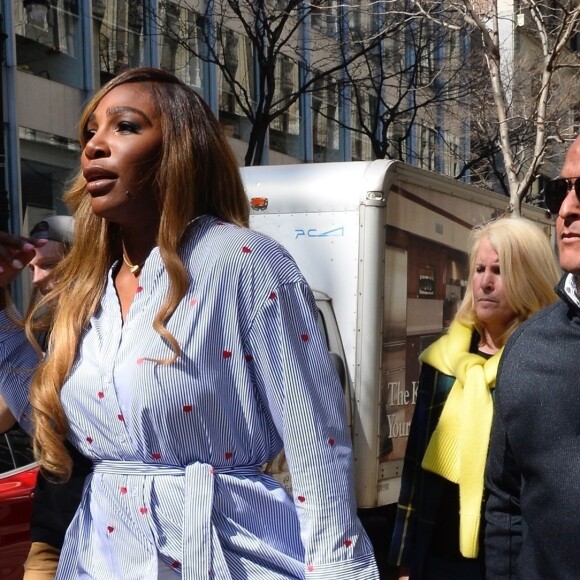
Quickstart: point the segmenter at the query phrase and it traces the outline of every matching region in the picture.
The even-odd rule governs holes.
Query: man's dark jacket
[[[507,343],[499,368],[495,394],[495,408],[486,479],[489,494],[486,511],[486,573],[488,579],[499,580],[514,578],[522,580],[569,580],[580,577],[580,309],[564,292],[564,276],[557,289],[562,299],[531,318],[517,329]]]

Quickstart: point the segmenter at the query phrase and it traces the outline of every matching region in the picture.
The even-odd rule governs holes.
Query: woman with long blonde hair
[[[545,232],[524,218],[503,218],[473,229],[469,251],[469,277],[465,295],[454,321],[446,333],[420,355],[422,364],[417,398],[406,453],[390,557],[393,564],[400,567],[400,580],[483,580],[485,576],[483,551],[481,545],[484,524],[482,517],[484,502],[484,469],[489,444],[496,373],[505,343],[513,331],[530,316],[557,300],[554,288],[561,273]]]
[[[343,578],[378,578],[371,546],[355,514],[349,434],[346,427],[342,390],[317,327],[314,297],[290,256],[275,242],[248,229],[248,206],[236,162],[214,116],[200,97],[173,75],[156,69],[133,69],[110,81],[89,103],[81,119],[81,171],[66,197],[76,222],[74,248],[57,271],[58,285],[46,298],[55,310],[48,354],[29,381],[26,371],[38,363],[20,331],[0,319],[0,365],[7,370],[0,376],[0,389],[15,416],[25,422],[32,408],[35,450],[45,473],[65,481],[71,471],[64,443],[67,439],[94,464],[79,509],[67,533],[56,578],[167,578],[274,579],[325,576],[329,571]],[[30,241],[0,235],[0,285],[29,258]],[[279,452],[283,444],[294,483],[292,497],[261,468]]]

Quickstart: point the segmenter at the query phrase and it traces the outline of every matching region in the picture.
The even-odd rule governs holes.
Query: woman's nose
[[[48,272],[39,268],[34,268],[33,275],[32,284],[35,286],[39,286],[42,282],[47,276]]]
[[[481,283],[482,287],[488,289],[493,287],[494,279],[494,275],[490,272],[485,272],[482,278]]]
[[[91,138],[85,145],[84,150],[85,155],[89,158],[93,159],[105,157],[108,155],[109,148],[108,147],[105,140],[98,134],[100,133],[95,133]]]

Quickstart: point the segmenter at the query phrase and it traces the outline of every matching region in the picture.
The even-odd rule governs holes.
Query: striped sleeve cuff
[[[305,580],[379,580],[379,576],[374,557],[371,553],[367,555],[353,560],[347,560],[317,565],[313,564],[307,565],[305,569]]]

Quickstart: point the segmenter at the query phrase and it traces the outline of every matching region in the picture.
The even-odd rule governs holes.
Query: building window
[[[93,0],[93,22],[95,35],[98,40],[98,56],[100,76],[100,83],[103,84],[127,68],[144,65],[143,35],[143,0]]]
[[[368,35],[372,33],[370,29],[371,24],[376,20],[373,13],[374,9],[373,3],[367,0],[363,0],[360,2],[351,3],[345,10],[349,10],[348,11],[346,16],[348,20],[348,26],[353,39],[357,41],[368,39]]]
[[[203,19],[192,10],[173,3],[168,2],[163,4],[164,11],[162,15],[162,35],[160,67],[173,73],[190,86],[194,87],[198,92],[202,92],[204,73],[205,68],[203,58],[207,56],[207,52],[203,27]]]
[[[435,130],[424,125],[418,125],[417,130],[417,160],[419,166],[426,169],[433,170],[436,168],[436,140],[437,134]]]
[[[358,90],[357,98],[351,102],[351,119],[350,123],[351,127],[351,159],[356,161],[371,160],[373,156],[371,141],[365,131],[368,131],[371,126],[370,99],[367,91]]]
[[[312,124],[314,155],[314,161],[320,162],[325,161],[339,161],[338,100],[338,83],[330,77],[315,81],[312,96]]]
[[[446,162],[445,173],[452,177],[456,177],[460,171],[461,163],[461,144],[459,138],[448,133],[447,139]]]
[[[219,109],[219,119],[226,135],[243,139],[249,130],[249,121],[243,107],[253,108],[254,104],[253,72],[254,67],[252,46],[248,38],[230,29],[220,28],[218,32],[218,63]]]
[[[81,28],[79,20],[78,0],[13,0],[13,13],[15,26],[17,61],[18,69],[39,76],[78,88],[84,88],[83,62]]]
[[[418,25],[415,50],[416,52],[417,78],[418,84],[422,86],[429,85],[434,79],[436,75],[436,64],[437,34],[434,24],[428,21],[422,21]]]
[[[580,105],[577,104],[573,109],[572,113],[573,117],[572,133],[571,138],[574,139],[580,135]]]
[[[300,122],[299,103],[298,99],[288,106],[293,96],[299,92],[299,69],[298,64],[287,56],[280,55],[276,63],[275,76],[276,80],[273,103],[274,110],[283,110],[283,112],[273,120],[270,126],[270,146],[272,150],[296,157],[300,157]]]
[[[312,0],[310,5],[311,11],[311,27],[328,36],[334,36],[337,32],[337,4],[336,0]]]
[[[396,117],[389,125],[387,129],[387,135],[388,145],[387,154],[388,158],[401,160],[402,161],[411,161],[412,153],[409,143],[410,140],[409,135],[411,125],[408,121],[401,117],[401,118]]]
[[[77,141],[20,126],[19,135],[21,162],[22,205],[25,229],[27,225],[31,226],[49,213],[68,213],[62,199],[62,195],[72,175],[78,168],[78,160],[80,152],[80,147]]]

